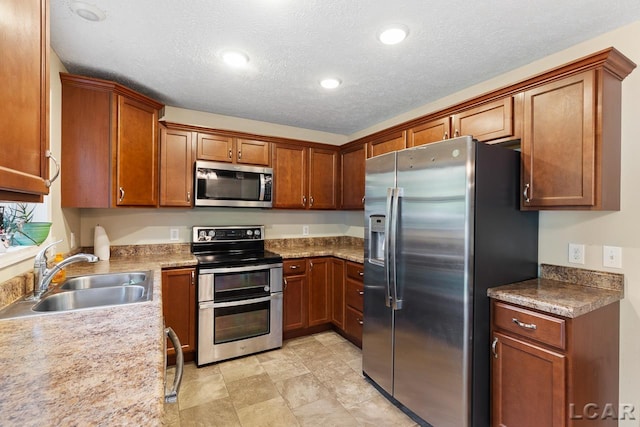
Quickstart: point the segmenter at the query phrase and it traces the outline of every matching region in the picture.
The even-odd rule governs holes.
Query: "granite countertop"
[[[0,425],[50,426],[65,425],[156,425],[162,424],[164,396],[164,331],[161,295],[161,267],[194,266],[196,259],[188,252],[164,254],[126,254],[93,264],[85,263],[70,265],[67,269],[67,277],[85,274],[154,270],[154,293],[152,301],[112,307],[0,320],[0,340],[2,347],[0,354],[0,386],[3,396],[0,400]]]
[[[324,256],[332,256],[354,262],[359,263],[364,263],[363,239],[344,236],[338,237],[303,238],[287,239],[274,239],[265,241],[265,247],[269,250],[278,253],[285,259],[302,258]]]
[[[624,276],[620,274],[542,264],[539,278],[529,280],[488,289],[488,296],[494,299],[518,305],[569,318],[574,318],[620,300],[624,297]]]

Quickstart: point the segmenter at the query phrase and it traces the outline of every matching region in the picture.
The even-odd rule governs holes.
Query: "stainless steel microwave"
[[[195,168],[195,206],[257,207],[272,208],[272,190],[273,168],[251,166],[205,161],[196,161]]]

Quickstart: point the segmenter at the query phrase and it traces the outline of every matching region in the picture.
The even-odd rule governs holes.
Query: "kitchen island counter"
[[[514,304],[569,318],[575,318],[620,300],[624,297],[624,276],[620,274],[542,264],[539,278],[488,289],[487,295],[496,300]]]
[[[161,425],[163,416],[164,376],[164,332],[161,290],[161,268],[192,266],[196,265],[195,257],[188,253],[134,254],[112,257],[110,261],[74,264],[67,268],[67,277],[87,274],[152,270],[154,275],[153,301],[115,306],[0,320],[0,339],[2,347],[0,354],[0,389],[4,395],[0,402],[0,425],[50,426],[65,425]]]

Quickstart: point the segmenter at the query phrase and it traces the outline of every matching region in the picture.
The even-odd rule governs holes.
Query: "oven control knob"
[[[267,292],[271,289],[270,288],[269,286],[264,286],[264,291]]]
[[[208,236],[213,237],[215,236],[215,232],[214,230],[210,230],[208,233]]]
[[[254,233],[255,233],[256,236],[260,236],[260,234],[261,234],[259,229],[256,229]]]
[[[202,229],[199,233],[198,238],[200,241],[205,240],[206,232],[203,230]]]
[[[253,233],[252,230],[247,230],[246,233],[247,236],[252,236]]]

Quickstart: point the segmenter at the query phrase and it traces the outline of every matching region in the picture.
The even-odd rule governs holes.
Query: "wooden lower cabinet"
[[[619,353],[619,303],[616,302],[575,318],[566,318],[537,311],[511,304],[492,301],[492,337],[491,372],[492,427],[539,427],[617,426],[618,403]]]
[[[162,270],[162,298],[165,327],[171,327],[179,338],[186,361],[194,360],[196,349],[196,295],[195,268],[180,268]],[[167,340],[167,354],[170,364],[175,363],[175,350],[170,340]]]
[[[332,300],[331,315],[331,323],[340,329],[345,329],[345,261],[337,258],[330,258],[331,268],[331,296]]]
[[[299,329],[304,329],[307,325],[306,298],[307,279],[306,275],[290,275],[284,277],[284,288],[283,295],[284,299],[283,306],[283,332]]]
[[[345,276],[345,302],[346,306],[345,327],[345,332],[350,339],[361,348],[362,342],[362,332],[364,319],[363,314],[364,296],[364,287],[363,278],[364,274],[363,265],[349,261],[346,263]]]
[[[332,304],[331,304],[330,271],[331,266],[329,257],[324,257],[320,258],[311,258],[308,262],[308,327],[330,323],[331,319]]]

